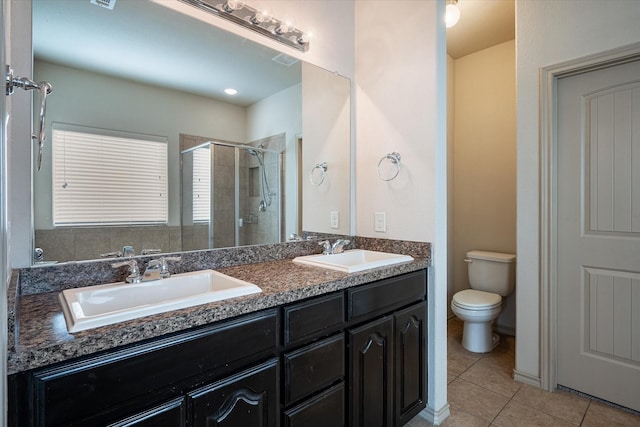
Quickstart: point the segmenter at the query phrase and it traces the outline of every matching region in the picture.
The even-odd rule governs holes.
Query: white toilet
[[[468,273],[471,289],[460,291],[453,295],[451,306],[453,312],[464,324],[462,346],[471,352],[484,353],[491,351],[499,342],[499,336],[492,333],[492,323],[499,316],[501,309],[502,297],[512,293],[515,286],[515,255],[474,250],[467,252],[465,260],[468,266]]]

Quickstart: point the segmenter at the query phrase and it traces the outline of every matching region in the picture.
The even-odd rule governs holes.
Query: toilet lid
[[[499,294],[470,289],[468,289],[456,293],[453,297],[453,302],[460,307],[471,309],[486,309],[501,304],[502,297]]]

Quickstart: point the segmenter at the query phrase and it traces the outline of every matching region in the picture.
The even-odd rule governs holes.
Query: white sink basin
[[[123,282],[64,290],[58,295],[60,300],[69,332],[76,332],[145,316],[260,292],[260,288],[255,285],[223,274],[213,270],[200,271],[173,275],[166,279],[130,284]]]
[[[389,266],[402,263],[410,262],[414,260],[412,256],[358,249],[353,249],[337,254],[321,255],[323,254],[302,256],[294,258],[293,262],[312,266],[321,267],[351,273],[379,267]]]

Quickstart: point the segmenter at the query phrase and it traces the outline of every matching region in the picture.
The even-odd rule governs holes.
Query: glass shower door
[[[276,151],[216,142],[209,142],[182,152],[182,230],[183,250],[196,250],[271,243],[283,242],[282,211],[282,154]]]

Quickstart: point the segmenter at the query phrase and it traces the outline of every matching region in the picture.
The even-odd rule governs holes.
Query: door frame
[[[540,72],[540,203],[540,296],[540,370],[541,388],[552,392],[557,386],[557,269],[557,149],[558,145],[557,134],[557,84],[559,79],[621,64],[640,59],[640,42],[542,68]]]

